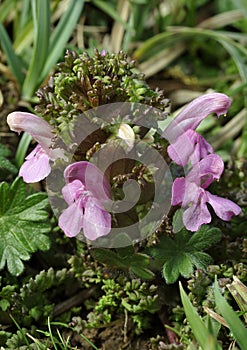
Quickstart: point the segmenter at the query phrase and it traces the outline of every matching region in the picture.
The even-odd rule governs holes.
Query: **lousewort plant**
[[[28,113],[18,112],[11,113],[8,117],[10,129],[17,132],[26,131],[38,142],[38,146],[28,155],[18,174],[27,182],[37,182],[47,177],[48,191],[51,204],[58,219],[58,224],[67,236],[86,240],[97,247],[116,248],[131,245],[157,235],[160,242],[152,251],[152,256],[160,258],[163,247],[167,244],[162,259],[169,255],[170,248],[176,257],[176,244],[185,239],[190,242],[191,232],[198,231],[202,225],[211,223],[210,205],[221,219],[228,221],[234,215],[238,215],[241,210],[239,206],[228,199],[211,194],[207,189],[213,181],[219,180],[224,168],[223,160],[215,154],[210,144],[195,130],[202,120],[212,113],[219,115],[227,113],[232,101],[225,94],[217,93],[205,94],[188,104],[178,116],[162,131],[158,122],[167,118],[167,109],[169,102],[162,91],[152,89],[144,82],[142,75],[134,73],[134,62],[128,60],[124,53],[113,54],[95,51],[93,57],[68,51],[64,62],[60,63],[47,85],[36,92],[39,99],[36,109],[37,116]],[[168,228],[173,219],[174,209],[169,213],[171,206],[181,206],[183,210],[183,223],[185,228],[178,232],[173,243],[174,232],[170,229],[169,238],[165,239]],[[193,271],[193,266],[197,266],[194,259],[186,270],[179,256],[175,278],[180,274],[187,276]],[[145,262],[145,270],[135,269],[136,273],[143,277],[152,278],[153,274],[148,272],[149,256]],[[183,170],[183,177],[171,175],[170,164],[178,168],[177,175]],[[168,266],[166,261],[164,276],[168,282],[174,282],[174,276],[169,278]],[[195,253],[195,238],[187,250],[188,255],[191,248]],[[113,261],[124,265],[117,253]],[[105,249],[96,256],[104,261]],[[198,266],[205,267],[205,263],[199,261]],[[210,237],[204,249],[210,245]],[[201,232],[212,232],[205,229]]]

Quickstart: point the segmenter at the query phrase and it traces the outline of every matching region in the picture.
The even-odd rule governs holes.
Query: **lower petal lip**
[[[50,164],[49,163],[49,159],[48,155],[44,152],[40,146],[38,145],[26,158],[26,160],[21,167],[19,173],[19,175],[23,177],[24,181],[27,183],[33,183],[38,182],[44,179],[50,174],[51,170]]]

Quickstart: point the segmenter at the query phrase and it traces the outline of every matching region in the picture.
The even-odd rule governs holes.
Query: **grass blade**
[[[171,32],[163,32],[158,34],[157,34],[151,38],[150,38],[146,40],[134,51],[133,56],[136,59],[140,61],[144,61],[151,57],[155,54],[159,54],[161,50],[173,45],[178,41],[183,38],[181,34],[181,36],[175,34]]]
[[[51,68],[55,65],[63,51],[65,44],[67,43],[72,32],[75,27],[78,20],[81,14],[84,4],[84,0],[76,1],[78,0],[71,0],[71,1],[66,11],[60,20],[54,31],[51,36],[50,40],[48,57],[46,59],[45,65],[43,69],[41,74],[42,80],[48,75]]]
[[[24,340],[27,346],[29,347],[29,343],[26,337],[25,331],[23,330],[11,314],[9,315],[15,325],[18,329]]]
[[[49,44],[50,30],[50,4],[49,0],[33,0],[32,3],[33,16],[34,28],[34,46],[32,58],[31,62],[26,78],[24,82],[22,91],[24,98],[29,99],[32,97],[35,90],[40,84],[43,81],[40,75],[47,58]]]
[[[51,327],[50,319],[48,316],[48,328],[50,336],[50,338],[55,350],[58,350],[57,345],[56,347],[56,342],[52,332]]]
[[[19,85],[21,86],[23,82],[24,78],[24,73],[23,75],[22,68],[23,68],[20,60],[13,50],[13,47],[9,37],[2,23],[0,23],[0,42],[3,50],[6,56],[7,61],[10,68],[13,74],[17,80]]]
[[[241,55],[236,47],[228,42],[228,41],[220,39],[221,40],[218,40],[225,49],[227,51],[234,61],[239,71],[239,75],[240,75],[243,81],[247,81],[247,71],[246,64],[243,59],[242,55]]]
[[[115,21],[112,29],[110,43],[113,52],[117,52],[121,50],[120,49],[124,47],[130,37],[129,33],[127,30],[125,37],[125,43],[123,42],[124,34],[125,31],[123,26],[117,21]],[[128,2],[124,2],[120,1],[118,1],[118,7],[117,9],[118,13],[122,20],[127,21],[129,17],[130,11],[130,6]]]
[[[86,336],[81,333],[80,334],[80,335],[93,349],[98,350],[100,349],[96,347]]]
[[[15,162],[19,169],[22,164],[23,164],[28,148],[30,143],[32,139],[32,138],[29,134],[25,133],[24,133],[21,138],[20,142],[19,142],[15,156]]]
[[[100,0],[93,0],[93,4],[96,6],[108,15],[113,19],[123,25],[123,27],[127,30],[131,30],[131,26],[127,23],[120,17],[118,13],[112,6],[108,4],[108,2]]]
[[[0,22],[3,23],[6,17],[15,9],[16,5],[16,1],[14,0],[7,0],[9,1],[4,1],[4,2],[0,4]]]
[[[188,320],[192,329],[194,335],[197,341],[203,350],[209,349],[209,343],[210,345],[210,349],[213,350],[219,350],[220,348],[215,337],[214,336],[206,327],[201,318],[198,314],[196,310],[193,306],[183,288],[181,282],[179,285],[181,298],[185,313]]]
[[[239,306],[241,311],[243,311],[243,316],[245,320],[246,325],[247,323],[247,287],[239,280],[237,276],[233,276],[233,280],[234,280],[231,284],[227,285],[227,287],[236,301]]]
[[[17,29],[18,31],[23,28],[30,19],[30,0],[23,0],[22,2],[22,6],[20,14],[20,17],[18,23],[18,27]]]
[[[17,54],[21,56],[26,49],[30,47],[31,47],[33,40],[33,22],[31,19],[28,23],[20,29],[19,29],[14,41],[13,46],[16,53]]]
[[[242,350],[247,350],[247,342],[246,344],[247,336],[247,330],[244,325],[234,311],[221,294],[218,287],[217,280],[215,280],[214,287],[215,299],[216,305],[221,314],[224,318],[228,325],[232,333],[241,349]]]

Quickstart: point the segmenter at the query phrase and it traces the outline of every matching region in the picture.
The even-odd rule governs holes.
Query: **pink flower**
[[[110,186],[103,174],[96,166],[91,163],[84,161],[71,164],[65,169],[64,176],[67,183],[62,190],[63,197],[69,206],[62,213],[59,218],[58,224],[68,237],[72,237],[77,236],[83,228],[84,237],[92,241],[109,233],[111,229],[111,216],[105,209],[103,205],[109,199],[110,191]]]
[[[26,160],[22,165],[19,171],[19,176],[22,176],[25,182],[28,183],[32,183],[40,181],[48,176],[51,170],[51,168],[49,162],[49,157],[39,144],[35,147],[35,149],[24,159]]]
[[[173,144],[169,145],[167,149],[169,157],[178,165],[185,166],[190,161],[192,165],[196,164],[203,158],[207,155],[213,153],[213,148],[203,137],[193,130],[189,128],[184,134],[180,135],[177,139]]]
[[[186,228],[191,231],[196,231],[200,228],[202,224],[206,224],[211,222],[211,215],[207,207],[207,203],[211,205],[215,212],[217,216],[223,220],[227,221],[231,220],[233,215],[239,215],[242,209],[236,204],[230,200],[214,195],[200,187],[198,189],[193,193],[197,192],[195,198],[191,200],[192,205],[185,210],[183,214],[183,221]]]
[[[183,221],[186,228],[191,231],[197,231],[201,225],[211,222],[211,215],[207,207],[207,203],[211,205],[217,216],[226,221],[230,220],[232,216],[240,214],[241,209],[238,205],[231,201],[212,194],[205,190],[215,179],[219,179],[222,173],[224,166],[222,159],[216,154],[210,154],[194,166],[187,176],[175,179],[172,190],[172,205],[181,205],[182,208],[186,208],[183,214]]]
[[[38,182],[48,176],[51,170],[49,160],[55,160],[63,157],[63,153],[61,149],[51,149],[51,145],[53,136],[53,130],[51,126],[44,120],[37,116],[33,114],[24,112],[11,112],[7,118],[7,122],[11,130],[19,133],[24,131],[31,135],[38,143],[37,147],[24,159],[26,160],[20,168],[19,175],[23,177],[24,181],[28,183]]]
[[[206,94],[199,97],[194,100],[185,107],[182,112],[178,114],[165,130],[163,136],[169,141],[170,145],[168,148],[168,153],[171,159],[176,163],[183,166],[187,164],[189,159],[193,165],[208,154],[213,152],[212,148],[203,137],[194,131],[198,126],[209,114],[214,113],[218,116],[227,112],[231,103],[229,97],[221,93],[209,93],[211,94]]]

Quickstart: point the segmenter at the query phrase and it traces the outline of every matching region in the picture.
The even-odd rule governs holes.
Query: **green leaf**
[[[16,0],[10,0],[8,1],[2,1],[0,5],[0,22],[3,23],[7,16],[15,9],[16,5]]]
[[[212,258],[206,253],[200,251],[198,252],[193,252],[193,254],[190,254],[186,253],[189,255],[192,262],[197,268],[198,269],[206,270],[207,266],[212,262]]]
[[[116,267],[122,268],[126,268],[128,265],[129,264],[124,261],[124,258],[121,258],[118,254],[113,251],[109,249],[101,248],[96,248],[91,251],[92,256],[97,260],[105,264]]]
[[[12,164],[9,160],[5,158],[0,156],[0,168],[3,169],[7,170],[8,171],[13,174],[16,174],[17,173],[17,169],[14,164]]]
[[[10,39],[2,23],[0,23],[0,43],[4,52],[6,56],[7,61],[10,68],[15,77],[18,82],[19,86],[21,86],[24,79],[24,74],[22,70],[23,68],[21,62],[19,58],[15,53]]]
[[[221,233],[220,229],[213,227],[211,228],[206,225],[202,225],[200,229],[201,230],[199,230],[193,234],[189,241],[187,246],[192,246],[195,251],[198,250],[204,250],[217,243],[221,238]]]
[[[11,153],[9,149],[5,145],[1,144],[0,145],[0,157],[7,157],[11,155]]]
[[[243,316],[245,320],[246,325],[247,323],[247,287],[239,280],[237,276],[233,276],[233,280],[234,280],[232,283],[227,285],[227,287],[236,301],[242,312],[244,313]]]
[[[184,209],[182,208],[181,208],[177,210],[176,211],[173,217],[172,222],[173,232],[176,233],[178,232],[184,227],[183,218]]]
[[[10,305],[9,301],[5,299],[1,299],[3,300],[0,300],[0,308],[3,310],[1,311],[6,311]]]
[[[217,280],[215,280],[214,287],[215,299],[216,305],[219,311],[224,318],[227,323],[241,350],[247,350],[247,345],[246,341],[247,337],[247,330],[244,325],[240,320],[236,313],[227,302],[224,297],[220,294],[219,288],[217,282]]]
[[[180,273],[183,277],[188,278],[193,271],[193,263],[192,263],[190,258],[187,254],[180,252],[180,254],[178,254],[173,257],[172,257],[166,262],[165,263],[163,267],[163,276],[168,284],[175,283],[178,278]]]
[[[203,350],[217,350],[221,349],[217,342],[217,338],[211,333],[207,327],[206,327],[201,318],[198,314],[196,310],[193,306],[189,298],[185,292],[183,288],[181,283],[179,283],[180,293],[182,302],[186,316],[187,319],[190,324],[191,327],[194,335],[197,341]]]
[[[218,40],[221,44],[228,52],[234,61],[239,71],[239,73],[243,81],[246,81],[247,79],[247,69],[245,61],[245,57],[242,52],[238,49],[241,49],[241,46],[239,46],[234,42],[228,42],[227,40],[221,39],[219,40]]]
[[[134,274],[139,277],[145,280],[150,280],[154,278],[155,276],[153,272],[146,268],[140,267],[142,266],[132,266],[131,269]]]
[[[15,161],[18,167],[22,167],[21,166],[23,163],[29,146],[32,139],[32,138],[28,133],[24,132],[18,145],[17,150],[15,156]]]
[[[167,236],[162,237],[159,244],[155,247],[147,249],[147,252],[151,254],[158,262],[163,261],[163,275],[167,283],[174,283],[178,278],[180,274],[187,279],[195,268],[200,269],[205,269],[211,262],[211,257],[206,253],[201,251],[207,249],[221,239],[221,233],[219,229],[215,228],[211,228],[205,225],[204,224],[199,231],[193,234],[184,229],[175,234],[174,238],[166,237]]]
[[[154,274],[148,267],[150,263],[150,256],[146,254],[140,253],[135,253],[130,257],[129,255],[127,258],[128,263],[132,272],[137,276],[143,278],[141,279],[150,280],[154,278]]]
[[[124,21],[118,13],[108,2],[100,0],[93,0],[94,5],[96,6],[104,12],[111,17],[117,22],[118,22],[122,25],[124,29],[129,30],[131,29],[130,25]]]
[[[20,55],[20,57],[24,54],[25,50],[32,45],[33,39],[33,21],[30,19],[28,23],[22,28],[17,28],[16,38],[14,40],[13,47],[15,51],[16,54]]]
[[[117,251],[119,256],[124,258],[124,257],[128,256],[133,255],[135,251],[133,245],[128,245],[130,246],[123,247]]]
[[[32,98],[34,92],[37,87],[42,82],[40,76],[45,63],[47,58],[49,44],[50,32],[50,5],[49,0],[36,0],[31,3],[32,4],[34,27],[34,45],[32,57],[30,65],[22,88],[24,97],[28,99]]]
[[[147,268],[150,262],[150,258],[148,255],[140,253],[135,253],[133,246],[129,247],[119,248],[115,253],[113,250],[102,248],[97,248],[92,250],[92,254],[95,259],[103,263],[113,267],[128,270],[130,270],[139,277],[149,280],[154,277],[154,273]]]
[[[175,240],[166,236],[162,236],[164,237],[161,237],[159,244],[152,248],[148,248],[147,251],[152,256],[157,259],[161,259],[166,260],[171,257],[173,256],[173,252],[176,251],[177,247],[176,242]]]
[[[17,169],[15,165],[10,162],[7,158],[7,157],[11,156],[11,152],[10,151],[5,145],[1,144],[0,145],[0,169],[4,169],[13,174],[15,174],[17,173]]]
[[[22,261],[30,259],[30,254],[38,250],[38,249],[45,250],[49,248],[50,241],[46,235],[50,230],[50,224],[48,220],[48,213],[46,210],[48,203],[47,195],[44,193],[35,193],[27,196],[26,187],[21,178],[17,178],[11,186],[5,182],[0,184],[0,269],[3,269],[6,263],[10,273],[14,275],[18,275],[22,272],[24,267]]]
[[[131,265],[143,266],[147,266],[149,264],[150,258],[147,254],[139,253],[133,253],[131,257]],[[129,261],[130,256],[126,256],[125,259],[126,257]]]

